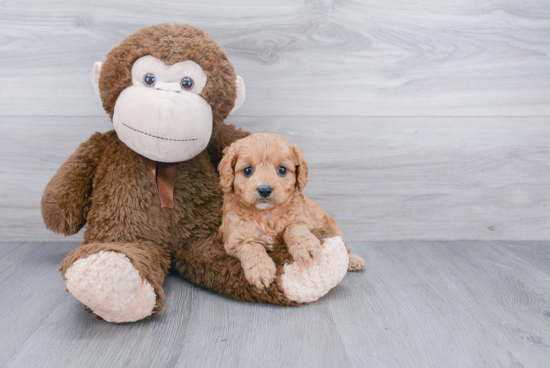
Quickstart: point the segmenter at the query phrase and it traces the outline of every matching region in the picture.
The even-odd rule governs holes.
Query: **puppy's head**
[[[224,156],[219,166],[220,178],[220,184],[225,193],[234,193],[241,201],[250,206],[267,210],[288,202],[296,192],[302,192],[307,183],[308,167],[299,148],[291,143],[284,136],[268,133],[257,133],[235,142],[224,150]]]

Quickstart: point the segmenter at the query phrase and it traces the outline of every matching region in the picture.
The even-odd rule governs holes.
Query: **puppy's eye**
[[[148,86],[152,86],[154,85],[156,80],[155,76],[151,73],[147,73],[144,77],[144,83]]]
[[[245,176],[246,177],[250,177],[253,173],[253,168],[250,166],[247,167],[243,169],[243,173]]]
[[[282,176],[285,176],[287,172],[287,168],[281,165],[280,165],[277,170],[278,174]]]
[[[190,90],[193,88],[194,84],[194,82],[192,78],[188,77],[183,77],[180,83],[182,88],[185,90]]]

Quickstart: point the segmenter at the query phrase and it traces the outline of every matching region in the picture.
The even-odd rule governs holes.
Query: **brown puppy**
[[[320,241],[310,230],[324,228],[343,238],[343,234],[335,220],[323,211],[320,207],[304,196],[302,192],[307,182],[308,167],[299,148],[280,135],[268,133],[257,133],[237,141],[224,150],[224,156],[219,166],[220,183],[224,191],[223,218],[220,230],[228,254],[239,259],[247,280],[259,288],[267,287],[276,277],[276,268],[272,259],[268,256],[266,249],[271,250],[278,235],[282,235],[290,253],[296,262],[307,264],[315,260],[322,246]],[[347,271],[359,270],[365,266],[365,260],[348,250],[350,262]]]

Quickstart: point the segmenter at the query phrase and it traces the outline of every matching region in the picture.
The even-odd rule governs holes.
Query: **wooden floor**
[[[348,274],[342,283],[321,300],[308,306],[288,308],[235,301],[194,286],[175,275],[169,276],[165,284],[167,299],[165,313],[148,321],[120,325],[103,322],[84,311],[83,306],[67,292],[57,269],[61,259],[78,244],[63,242],[0,242],[0,367],[208,367],[213,366],[244,367],[352,367],[550,367],[550,242],[505,241],[491,242],[352,242],[351,248],[365,258],[368,264],[364,272]]]

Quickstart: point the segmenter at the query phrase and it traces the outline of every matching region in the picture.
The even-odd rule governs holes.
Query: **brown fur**
[[[227,253],[239,259],[248,281],[260,288],[269,286],[276,276],[276,265],[266,251],[272,249],[276,236],[282,235],[294,260],[307,264],[317,257],[321,249],[321,240],[311,231],[315,229],[319,235],[332,234],[344,238],[336,221],[301,193],[307,182],[308,167],[301,150],[281,135],[266,133],[257,133],[237,141],[227,148],[219,167],[221,185],[224,190],[223,220],[220,229]],[[270,185],[274,190],[268,198],[262,198],[257,191],[258,185]],[[282,165],[288,170],[286,175],[279,175],[276,170]],[[254,170],[251,177],[244,176],[243,170],[248,167]],[[363,268],[354,263],[350,263],[350,270]],[[354,254],[348,249],[351,259],[362,259]]]
[[[164,294],[162,285],[169,264],[177,257],[176,269],[188,280],[236,298],[270,302],[285,305],[293,305],[276,286],[261,293],[249,285],[241,274],[239,262],[220,250],[215,238],[204,240],[217,232],[221,222],[222,192],[215,167],[221,158],[223,149],[233,142],[249,134],[223,122],[233,106],[236,93],[235,71],[218,45],[201,31],[193,27],[181,25],[170,26],[165,24],[146,28],[129,37],[111,51],[102,67],[99,83],[101,97],[106,111],[112,117],[115,102],[119,95],[131,82],[131,66],[140,56],[151,55],[170,64],[189,59],[201,65],[209,79],[201,94],[212,107],[214,119],[213,133],[207,149],[194,158],[179,164],[174,188],[174,209],[162,208],[154,182],[142,158],[120,141],[115,131],[96,133],[87,141],[81,144],[76,151],[61,167],[46,187],[42,200],[42,215],[47,229],[67,235],[75,234],[87,223],[83,245],[69,254],[60,267],[63,274],[77,260],[104,250],[112,250],[123,253],[128,257],[144,279],[151,283],[157,295],[155,314],[163,309]]]

